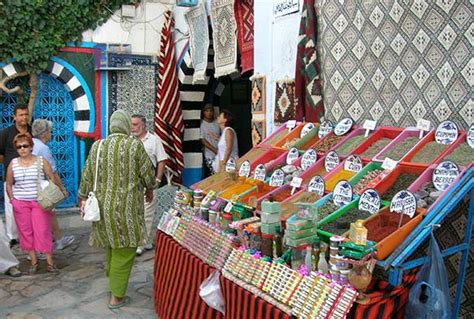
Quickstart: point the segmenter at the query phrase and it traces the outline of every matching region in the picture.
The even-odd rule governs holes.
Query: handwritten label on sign
[[[398,162],[390,158],[386,157],[383,162],[381,166],[384,170],[392,170],[397,166]]]
[[[296,127],[296,120],[289,120],[287,123],[287,127],[289,131],[290,131]]]
[[[233,204],[230,200],[225,207],[224,210],[224,212],[229,213],[230,213],[233,207]]]
[[[254,172],[254,179],[257,180],[264,181],[266,176],[266,170],[264,164],[259,164],[256,168]]]
[[[437,190],[442,191],[446,190],[455,180],[459,174],[459,170],[458,166],[454,163],[450,161],[444,161],[437,166],[433,171],[432,180],[433,184]]]
[[[276,18],[284,16],[289,14],[294,13],[299,11],[299,0],[273,0],[273,14],[274,18]]]
[[[358,207],[359,210],[367,211],[368,212],[373,215],[373,214],[377,213],[380,209],[381,203],[380,195],[378,193],[375,189],[367,189],[361,196],[359,200]]]
[[[411,219],[415,215],[417,206],[416,198],[410,191],[406,190],[402,190],[395,195],[392,200],[390,207],[390,211],[409,216]]]
[[[313,165],[317,160],[317,153],[314,149],[310,149],[306,151],[305,152],[302,157],[301,164],[301,168],[304,170],[306,170]]]
[[[474,148],[474,124],[472,125],[471,125],[467,133],[467,141],[468,145],[472,148]]]
[[[353,120],[350,118],[345,118],[339,122],[336,126],[334,130],[335,135],[340,136],[344,135],[345,134],[350,131],[353,125]]]
[[[331,122],[329,121],[323,121],[320,125],[319,127],[318,134],[319,139],[321,139],[333,131],[333,126]]]
[[[344,165],[344,170],[358,173],[362,168],[363,167],[363,163],[359,156],[353,155],[351,155],[345,160]]]
[[[339,166],[340,160],[336,152],[334,151],[329,151],[331,152],[327,153],[325,160],[325,168],[327,172],[331,172],[338,164]]]
[[[455,123],[451,121],[443,121],[437,128],[435,134],[435,139],[437,143],[442,144],[448,145],[454,143],[456,140],[458,136],[459,132],[457,127]]]
[[[303,180],[301,177],[293,177],[292,182],[291,180],[290,186],[294,188],[300,188]]]
[[[334,189],[333,196],[333,201],[336,206],[340,207],[344,206],[348,204],[352,201],[353,193],[353,191],[351,185],[345,180],[340,180],[336,185]]]
[[[365,137],[367,137],[371,131],[375,130],[377,121],[372,120],[366,120],[363,125],[363,127],[366,131],[365,132]]]
[[[270,180],[269,185],[272,187],[279,187],[283,185],[284,183],[284,172],[280,169],[278,169],[274,171],[270,178]]]
[[[302,138],[307,135],[310,131],[314,129],[315,125],[312,123],[309,123],[305,124],[300,133],[300,138]]]
[[[250,162],[247,160],[241,164],[239,171],[239,176],[248,177],[250,175],[251,167]]]
[[[229,159],[226,164],[225,170],[227,171],[225,172],[234,172],[236,169],[236,164],[234,159],[233,158],[229,158]]]
[[[423,119],[419,119],[417,122],[417,126],[416,126],[420,131],[419,139],[420,137],[420,140],[423,136],[423,133],[429,131],[430,129],[431,124],[430,121]]]
[[[324,195],[325,187],[325,182],[323,178],[321,176],[317,175],[318,176],[314,176],[310,181],[308,185],[308,191],[314,193],[315,193],[320,196],[322,196]]]
[[[286,163],[289,165],[293,164],[298,158],[299,157],[299,153],[298,149],[293,147],[288,152],[286,160]]]

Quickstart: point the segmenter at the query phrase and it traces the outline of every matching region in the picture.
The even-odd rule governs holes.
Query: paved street
[[[149,251],[136,258],[129,285],[128,294],[132,299],[131,304],[118,310],[109,310],[107,306],[109,299],[108,281],[104,272],[105,253],[101,250],[88,247],[88,227],[67,228],[66,233],[76,235],[76,241],[64,250],[55,252],[54,256],[60,272],[59,274],[51,274],[45,273],[45,261],[40,262],[40,271],[34,275],[24,275],[18,278],[0,275],[0,318],[16,319],[63,318],[73,319],[80,318],[156,318],[153,303],[153,267],[154,251]],[[28,272],[29,263],[25,255],[20,252],[17,245],[14,250],[21,263],[20,267],[23,272]],[[60,224],[65,225],[65,222],[60,220]]]

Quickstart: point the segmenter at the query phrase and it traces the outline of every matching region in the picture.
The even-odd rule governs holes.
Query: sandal
[[[58,273],[59,271],[55,265],[54,264],[52,265],[47,264],[46,271],[50,273]]]
[[[38,263],[30,265],[29,272],[28,270],[29,274],[35,274],[38,270]]]
[[[108,304],[108,308],[112,310],[114,309],[118,309],[129,304],[131,302],[131,298],[129,296],[125,296],[120,303],[116,304],[112,304],[110,303]]]

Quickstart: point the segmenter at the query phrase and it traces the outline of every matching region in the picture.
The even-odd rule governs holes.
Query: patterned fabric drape
[[[240,52],[240,58],[242,71],[240,72],[244,73],[254,68],[254,57],[253,53],[254,45],[254,0],[235,0],[234,9],[235,18],[237,26],[237,36],[238,44]]]
[[[295,119],[296,113],[295,88],[295,80],[283,80],[276,82],[275,105],[274,119],[275,123],[283,123],[289,120]]]
[[[175,57],[173,39],[171,30],[174,24],[174,20],[170,10],[165,13],[165,22],[162,29],[157,87],[155,129],[156,133],[161,138],[165,150],[169,158],[167,165],[173,174],[173,180],[177,182],[181,181],[181,175],[184,165],[183,158],[182,143],[184,128],[183,116],[181,108]]]
[[[208,61],[208,50],[210,42],[209,39],[209,29],[207,15],[203,0],[196,7],[192,7],[184,16],[189,27],[190,41],[190,54],[194,71],[193,78],[193,84],[201,80],[205,80],[206,72]]]
[[[252,145],[255,146],[261,142],[266,136],[266,123],[265,119],[266,105],[266,75],[255,75],[251,78],[252,80],[251,105],[252,119]]]
[[[318,53],[316,48],[317,42],[317,18],[314,5],[315,0],[304,0],[299,32],[299,41],[297,50],[297,54],[295,74],[295,78],[296,86],[295,86],[297,102],[296,119],[300,121],[304,119],[313,122],[320,122],[321,117],[324,116],[324,109],[320,79],[320,70]]]

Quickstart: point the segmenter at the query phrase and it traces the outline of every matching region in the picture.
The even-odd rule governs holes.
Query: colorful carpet
[[[211,21],[213,30],[214,48],[214,63],[215,71],[214,75],[216,78],[236,72],[237,58],[237,48],[236,25],[234,15],[234,0],[217,0],[215,1],[211,1]]]
[[[294,80],[283,80],[276,82],[275,105],[275,109],[274,116],[275,126],[278,123],[283,123],[289,120],[295,119],[296,113],[295,88],[295,84]]]
[[[389,1],[327,0],[316,10],[320,13],[321,27],[320,37],[322,74],[324,78],[324,101],[327,119],[336,122],[345,117],[351,117],[360,123],[367,119],[377,120],[379,125],[414,126],[420,117],[429,120],[435,125],[449,118],[465,129],[474,121],[474,108],[472,96],[472,85],[474,84],[472,51],[473,35],[472,17],[474,13],[474,6],[467,1],[433,1],[423,0]]]
[[[252,77],[252,89],[251,96],[252,108],[251,110],[253,114],[257,113],[261,113],[265,114],[266,108],[266,76],[262,75],[256,75]]]
[[[241,68],[241,72],[244,73],[248,71],[253,70],[254,66],[254,57],[253,53],[254,45],[254,0],[235,0],[234,7],[234,11],[237,28],[237,36],[240,53]]]
[[[209,36],[209,31],[207,15],[204,4],[205,3],[201,2],[197,6],[192,8],[184,15],[189,28],[190,40],[189,38],[190,48],[190,54],[194,71],[192,84],[194,84],[198,81],[205,79],[208,60]]]
[[[266,135],[265,131],[266,129],[264,120],[254,120],[253,118],[252,123],[252,144],[254,147],[259,144],[264,139]]]

